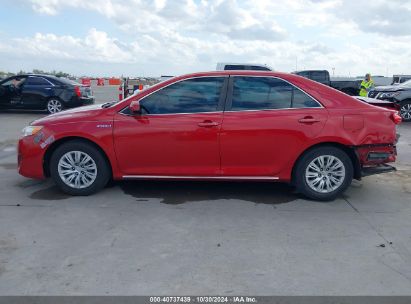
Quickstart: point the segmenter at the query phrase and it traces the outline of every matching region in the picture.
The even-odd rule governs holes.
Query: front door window
[[[144,98],[140,103],[144,114],[165,114],[188,113],[198,113],[213,112],[217,111],[220,103],[220,96],[225,77],[204,77],[202,78],[195,78],[179,82],[166,87]]]

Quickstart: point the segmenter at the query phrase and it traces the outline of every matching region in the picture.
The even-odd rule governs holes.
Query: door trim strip
[[[265,176],[173,176],[153,175],[125,175],[121,177],[124,179],[175,179],[186,180],[190,179],[197,180],[251,180],[249,181],[256,180],[279,180],[279,177]]]

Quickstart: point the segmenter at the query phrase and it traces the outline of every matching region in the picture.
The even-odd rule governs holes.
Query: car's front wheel
[[[50,114],[52,114],[60,112],[64,109],[63,103],[58,99],[56,98],[52,98],[48,100],[47,105],[47,112]]]
[[[405,121],[411,121],[411,101],[409,101],[401,104],[400,110],[400,114],[404,122]]]
[[[110,169],[105,158],[99,150],[91,144],[83,141],[70,141],[63,144],[57,148],[51,156],[50,165],[50,173],[52,178],[60,189],[65,192],[72,195],[90,195],[102,189],[107,183],[110,177]]]
[[[351,183],[353,178],[353,166],[350,157],[341,149],[334,147],[319,147],[311,150],[304,154],[298,163],[295,169],[294,174],[295,185],[298,191],[311,199],[325,201],[333,200],[346,190]]]

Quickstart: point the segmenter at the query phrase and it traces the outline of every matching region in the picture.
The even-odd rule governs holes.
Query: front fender
[[[68,140],[75,139],[84,139],[98,146],[106,156],[111,166],[114,178],[119,178],[121,175],[117,163],[114,150],[113,135],[113,124],[111,120],[105,121],[90,121],[70,123],[58,124],[47,126],[46,130],[53,135],[52,139],[45,143],[46,154],[50,154],[59,144]],[[43,158],[46,159],[47,155]]]

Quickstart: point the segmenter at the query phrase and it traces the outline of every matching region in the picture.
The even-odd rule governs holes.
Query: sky
[[[252,1],[240,0],[129,0],[2,0],[0,7],[0,71],[60,70],[78,76],[143,76],[178,75],[191,72],[215,70],[217,62],[263,63],[278,71],[288,72],[305,69],[326,69],[337,76],[359,76],[369,72],[376,75],[411,74],[411,0],[256,0]]]

